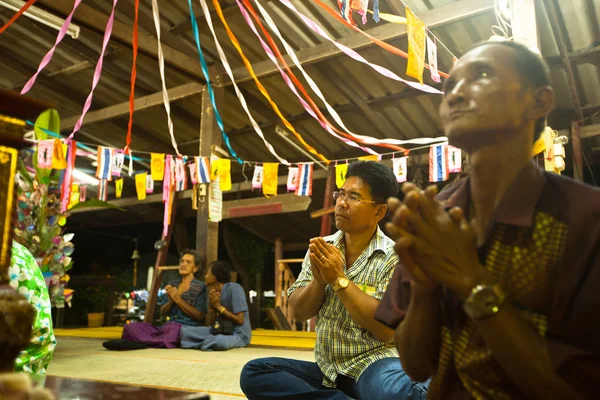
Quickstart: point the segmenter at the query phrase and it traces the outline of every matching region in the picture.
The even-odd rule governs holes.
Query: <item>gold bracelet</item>
[[[219,313],[220,315],[224,313],[223,312],[227,309],[223,306],[219,309]]]

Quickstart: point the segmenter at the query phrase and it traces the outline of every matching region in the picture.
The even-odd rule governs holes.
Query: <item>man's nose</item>
[[[457,104],[461,103],[465,101],[465,95],[466,83],[465,79],[460,79],[456,84],[451,91],[446,93],[445,99],[449,106],[453,106]]]

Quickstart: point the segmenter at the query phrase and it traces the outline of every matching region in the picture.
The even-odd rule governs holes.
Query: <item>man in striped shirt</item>
[[[312,239],[299,278],[288,291],[289,301],[295,320],[306,320],[317,316],[315,356],[316,363],[282,358],[266,358],[250,361],[244,368],[241,375],[241,388],[250,400],[275,399],[344,399],[348,397],[361,399],[425,399],[427,385],[416,385],[402,370],[397,353],[392,342],[393,330],[374,320],[373,316],[386,289],[398,259],[393,250],[394,242],[379,229],[378,224],[387,214],[386,198],[397,195],[398,186],[393,171],[378,162],[366,161],[350,164],[343,187],[333,195],[336,203],[335,222],[339,231],[329,237]]]

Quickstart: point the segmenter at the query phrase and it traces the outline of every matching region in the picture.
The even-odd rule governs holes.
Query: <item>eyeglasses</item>
[[[355,205],[361,203],[365,203],[376,204],[376,202],[375,201],[365,200],[361,199],[355,195],[351,194],[349,195],[344,192],[340,191],[334,191],[333,193],[333,197],[334,201],[336,204],[341,200],[342,200],[347,203],[345,204],[351,205]]]

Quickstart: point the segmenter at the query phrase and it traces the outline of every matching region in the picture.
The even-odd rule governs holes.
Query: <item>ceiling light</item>
[[[65,21],[65,20],[54,15],[40,8],[31,5],[23,15],[40,23],[57,30],[60,30]],[[5,7],[16,12],[20,10],[25,3],[25,1],[19,0],[0,0],[0,7]],[[68,27],[66,34],[75,39],[79,38],[80,27],[72,23]]]

